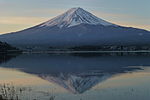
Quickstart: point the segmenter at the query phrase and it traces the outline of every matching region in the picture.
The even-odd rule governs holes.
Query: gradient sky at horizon
[[[18,31],[41,23],[61,14],[71,8],[76,7],[80,7],[90,12],[103,19],[113,23],[125,26],[128,26],[150,30],[150,0],[0,0],[0,34],[5,33]]]

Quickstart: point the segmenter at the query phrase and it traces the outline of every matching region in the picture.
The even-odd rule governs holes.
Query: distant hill
[[[13,47],[5,42],[1,42],[0,40],[0,51],[1,55],[3,52],[3,54],[12,53],[17,53],[22,51],[20,50],[15,47]]]

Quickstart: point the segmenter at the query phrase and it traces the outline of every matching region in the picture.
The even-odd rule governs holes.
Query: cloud
[[[18,25],[35,25],[43,22],[44,21],[45,21],[49,18],[35,17],[0,17],[0,24],[5,24]]]
[[[140,28],[148,30],[150,30],[150,19],[147,17],[132,15],[128,14],[114,13],[109,13],[97,12],[93,12],[95,15],[103,19],[106,19],[108,21],[118,25],[130,27]]]
[[[45,21],[46,21],[50,18],[43,17],[45,18],[39,17],[0,17],[0,34],[12,32],[18,31],[31,27],[39,24],[44,22]]]

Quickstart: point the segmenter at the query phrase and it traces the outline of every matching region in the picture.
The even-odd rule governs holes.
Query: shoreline
[[[25,51],[21,52],[24,54],[33,53],[40,53],[38,54],[43,53],[45,53],[58,54],[56,53],[61,54],[67,54],[78,53],[80,53],[78,54],[83,53],[81,54],[86,53],[84,54],[89,53],[150,53],[150,51],[144,50],[140,50],[136,51]]]

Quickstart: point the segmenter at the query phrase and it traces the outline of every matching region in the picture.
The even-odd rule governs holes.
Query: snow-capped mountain
[[[44,26],[58,26],[59,28],[66,27],[70,27],[75,26],[80,24],[84,24],[97,25],[105,25],[103,26],[115,25],[113,24],[103,20],[88,12],[81,8],[73,8],[69,10],[63,14],[44,23],[40,25],[41,27]]]
[[[102,19],[97,17],[81,8],[72,8],[63,14],[48,21],[36,26],[17,32],[0,35],[0,41],[6,42],[14,46],[19,47],[23,49],[29,48],[32,49],[40,49],[44,50],[49,48],[50,47],[60,47],[58,48],[65,47],[88,46],[113,45],[150,45],[150,32],[142,29],[127,27],[120,26],[106,21]]]

